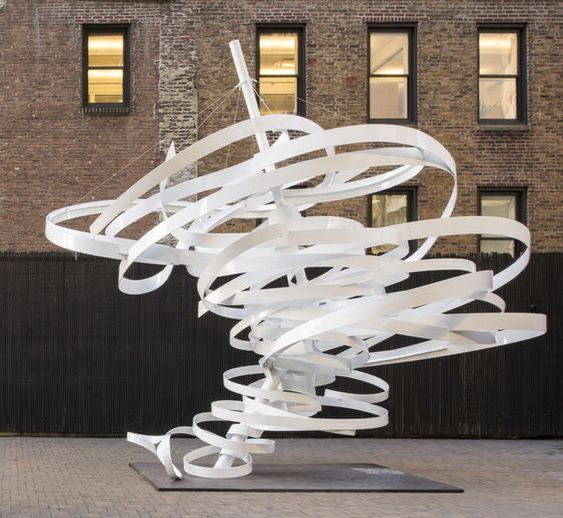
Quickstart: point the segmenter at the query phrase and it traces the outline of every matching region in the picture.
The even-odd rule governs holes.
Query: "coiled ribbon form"
[[[230,346],[257,353],[259,364],[231,369],[223,374],[224,385],[241,399],[212,402],[210,411],[195,416],[191,427],[176,427],[163,436],[128,435],[128,440],[154,451],[171,477],[183,477],[171,460],[170,441],[175,434],[193,435],[208,444],[184,456],[184,471],[195,476],[218,478],[244,476],[252,471],[252,454],[273,452],[274,441],[260,438],[264,431],[323,431],[347,435],[388,424],[387,411],[378,404],[388,399],[388,383],[359,369],[367,367],[475,351],[528,339],[546,332],[544,314],[506,314],[504,301],[492,292],[518,275],[529,261],[530,232],[524,225],[509,219],[490,217],[452,217],[457,190],[455,161],[439,142],[417,129],[387,125],[358,125],[325,130],[308,119],[292,115],[270,115],[243,121],[211,134],[175,155],[172,149],[165,160],[116,199],[75,205],[51,212],[46,219],[46,237],[57,245],[73,251],[120,260],[119,289],[128,294],[142,294],[156,289],[168,279],[174,265],[184,265],[190,274],[198,277],[199,315],[209,311],[238,321],[230,333]],[[352,219],[330,216],[302,217],[302,211],[317,204],[380,192],[415,178],[426,165],[452,177],[451,195],[439,218],[369,229]],[[526,249],[508,268],[494,275],[489,271],[477,272],[474,262],[463,259],[423,259],[439,236],[483,233],[499,235],[520,241]],[[280,132],[273,146],[238,164],[173,185],[167,183],[174,174],[219,150],[253,135],[268,132]],[[390,294],[388,288],[406,279],[412,272],[439,271],[461,272],[453,278]],[[235,218],[262,219],[262,224],[249,233],[220,233],[213,230]],[[149,214],[158,214],[161,220],[137,240],[121,237],[121,232]],[[366,393],[348,393],[327,388],[337,377],[348,377],[368,386]],[[158,273],[143,279],[132,279],[126,276],[134,261],[162,266]],[[416,344],[383,351],[377,346],[397,333],[416,339]],[[355,418],[315,418],[326,407],[346,408],[364,416]],[[445,313],[479,299],[494,309],[486,313]],[[64,221],[97,215],[88,232],[64,227]],[[225,437],[207,430],[204,425],[215,420],[233,423]],[[366,248],[392,244],[390,251],[380,255],[366,255]],[[198,463],[201,458],[217,454],[223,459],[212,468]],[[409,240],[419,240],[420,246],[409,256]],[[241,379],[250,376],[258,379],[244,384]],[[383,167],[386,173],[369,174]]]

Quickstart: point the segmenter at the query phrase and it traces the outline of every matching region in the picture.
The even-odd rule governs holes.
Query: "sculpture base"
[[[214,491],[237,492],[401,492],[424,493],[462,493],[464,489],[374,464],[254,464],[253,471],[249,476],[231,479],[208,479],[185,475],[183,480],[170,480],[160,463],[152,463],[140,462],[129,465],[159,491]]]

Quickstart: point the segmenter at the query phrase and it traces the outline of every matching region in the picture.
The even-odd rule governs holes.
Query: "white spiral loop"
[[[163,436],[128,435],[128,439],[155,452],[170,476],[181,478],[182,472],[171,462],[170,441],[175,434],[193,435],[208,445],[186,454],[183,469],[191,475],[217,478],[242,476],[252,472],[252,454],[273,452],[274,441],[260,438],[264,431],[322,431],[346,435],[387,425],[387,411],[378,404],[388,399],[389,386],[381,379],[356,369],[481,350],[535,337],[545,332],[545,316],[536,314],[506,314],[503,300],[492,292],[518,275],[529,261],[530,233],[524,225],[508,219],[488,217],[452,217],[458,182],[453,158],[440,143],[417,129],[387,125],[361,125],[325,130],[308,119],[291,115],[270,115],[240,122],[198,141],[152,170],[115,200],[80,204],[55,211],[46,218],[46,236],[55,244],[74,251],[120,260],[119,287],[124,293],[141,294],[158,288],[166,281],[175,265],[182,265],[199,280],[200,315],[208,311],[237,321],[230,332],[230,345],[260,356],[259,364],[225,371],[223,385],[241,400],[214,401],[210,411],[195,416],[191,427],[176,427]],[[368,229],[352,219],[332,216],[302,217],[304,210],[318,204],[380,192],[415,178],[426,165],[451,176],[452,192],[440,218]],[[438,237],[482,233],[501,235],[521,242],[526,250],[503,272],[477,271],[474,263],[464,259],[423,259]],[[280,136],[273,146],[238,164],[170,186],[167,182],[173,175],[224,148],[259,133],[279,132]],[[412,272],[455,271],[460,275],[412,289],[389,292],[389,288],[406,279]],[[218,226],[236,218],[261,219],[262,223],[249,233],[214,233]],[[160,214],[160,221],[137,240],[119,234],[149,214]],[[130,279],[126,274],[134,262],[161,265],[161,271],[145,279]],[[349,393],[327,388],[338,377],[350,378],[367,386],[367,392]],[[487,302],[495,310],[488,313],[446,313],[476,300]],[[350,418],[315,417],[326,407],[345,408],[363,416]],[[416,344],[393,349],[378,346],[396,334],[415,338]],[[62,225],[67,220],[97,215],[88,233]],[[225,437],[207,430],[204,425],[215,420],[233,423]],[[211,468],[197,463],[201,458],[220,453],[228,461]],[[379,245],[392,245],[387,253],[367,256],[366,250]],[[420,246],[409,256],[409,241],[419,240]],[[385,173],[370,174],[374,168],[389,168]],[[248,376],[256,378],[251,382],[242,382]]]

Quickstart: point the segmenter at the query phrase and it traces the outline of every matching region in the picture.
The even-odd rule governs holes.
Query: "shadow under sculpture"
[[[46,237],[67,250],[119,260],[119,290],[138,295],[155,290],[167,280],[174,266],[183,266],[198,279],[199,316],[208,311],[238,321],[230,331],[230,346],[258,354],[258,364],[230,369],[223,374],[223,385],[241,399],[211,402],[211,411],[195,415],[191,426],[178,427],[159,437],[128,433],[128,440],[154,451],[171,478],[182,478],[182,472],[171,460],[170,439],[177,434],[194,435],[208,445],[185,454],[184,472],[198,477],[221,478],[241,477],[252,472],[252,454],[273,453],[275,441],[261,438],[264,431],[322,431],[351,436],[358,430],[382,427],[388,423],[387,411],[379,404],[387,399],[389,387],[385,381],[365,371],[369,367],[483,350],[535,337],[545,332],[545,315],[504,312],[505,303],[494,291],[516,277],[529,261],[530,232],[521,222],[495,217],[452,217],[457,191],[456,164],[447,150],[433,138],[417,129],[391,125],[355,125],[325,130],[311,120],[295,115],[260,115],[255,93],[238,41],[232,41],[231,49],[250,118],[213,133],[176,154],[172,145],[165,161],[139,180],[116,199],[78,204],[54,211],[46,217]],[[432,167],[451,178],[451,195],[439,218],[369,229],[353,219],[331,216],[303,216],[314,205],[380,192],[415,178],[426,167]],[[525,250],[509,267],[497,273],[476,270],[474,262],[457,258],[423,259],[439,236],[487,233],[518,240]],[[203,176],[171,185],[169,179],[190,165],[249,137],[257,139],[258,152],[248,159]],[[412,272],[457,271],[454,277],[407,290],[388,292],[388,288],[406,279]],[[161,220],[137,239],[122,237],[122,232],[140,220],[155,213]],[[234,219],[262,220],[251,232],[223,233],[213,230]],[[144,279],[127,278],[128,269],[136,262],[161,265],[159,273]],[[339,377],[353,378],[369,387],[361,393],[342,392],[328,387]],[[357,418],[315,418],[327,406],[348,409],[364,415]],[[379,345],[396,334],[415,338],[415,344],[384,351]],[[492,307],[489,313],[447,313],[478,300]],[[64,226],[67,221],[94,215],[96,219],[87,232]],[[204,426],[213,420],[233,423],[225,437],[210,431]],[[385,245],[388,251],[380,255],[368,255],[365,250]],[[200,458],[216,456],[215,465],[205,465]],[[418,240],[419,246],[410,254],[409,241]],[[247,384],[241,380],[249,375],[258,379]],[[270,286],[283,280],[283,287]]]

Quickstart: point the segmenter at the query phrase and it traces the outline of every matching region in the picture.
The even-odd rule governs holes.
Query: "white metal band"
[[[387,411],[378,404],[386,400],[390,389],[385,381],[357,369],[475,351],[531,338],[545,332],[545,316],[536,314],[504,314],[504,301],[492,292],[518,275],[529,261],[530,234],[524,225],[508,219],[487,217],[451,217],[457,192],[456,164],[446,149],[433,138],[416,129],[386,125],[361,125],[325,130],[309,120],[294,115],[269,115],[239,122],[205,138],[175,155],[172,149],[165,161],[114,200],[86,203],[57,210],[46,217],[46,236],[64,249],[119,260],[119,288],[126,293],[140,294],[155,290],[167,280],[174,265],[181,265],[198,278],[201,315],[207,311],[238,320],[231,331],[230,342],[234,348],[253,351],[260,356],[259,365],[235,368],[224,373],[224,385],[242,400],[215,401],[210,412],[195,415],[192,426],[175,428],[162,436],[128,435],[128,439],[151,450],[161,460],[171,478],[183,476],[171,460],[170,443],[172,435],[193,435],[208,445],[186,454],[183,469],[191,475],[217,478],[243,476],[252,470],[252,454],[273,452],[274,441],[259,438],[265,430],[319,430],[346,435],[387,424]],[[352,219],[330,216],[302,217],[300,212],[317,204],[380,192],[414,178],[428,165],[451,177],[451,195],[438,218],[379,228],[366,228]],[[439,236],[488,233],[519,240],[525,250],[509,267],[499,273],[477,272],[474,262],[458,258],[423,259]],[[299,134],[295,139],[282,138],[244,162],[169,187],[168,180],[181,170],[223,148],[259,133]],[[407,290],[387,291],[416,271],[457,271],[459,276]],[[219,233],[214,230],[229,219],[262,217],[263,223],[249,233]],[[151,213],[162,219],[137,239],[124,238],[120,233]],[[323,388],[339,377],[351,378],[371,388],[361,394]],[[161,272],[144,279],[128,279],[127,272],[135,261],[162,266]],[[349,408],[365,416],[349,419],[315,417],[323,407]],[[378,351],[378,345],[396,334],[415,338],[415,345]],[[202,458],[221,452],[238,461],[236,465],[209,467],[200,464]],[[490,305],[491,313],[445,313],[479,299]],[[234,424],[225,438],[209,431],[204,424],[220,419]],[[95,215],[90,231],[81,231],[65,226],[66,221]],[[367,248],[389,244],[395,248],[381,255],[366,255]],[[409,254],[408,241],[421,240],[418,249]],[[388,167],[385,173],[366,175],[375,168]],[[274,288],[267,285],[283,279],[286,285]],[[362,149],[335,152],[345,147],[359,145]],[[259,377],[248,384],[240,380],[247,376]],[[170,236],[177,241],[174,245],[164,244]],[[323,269],[312,275],[311,268]]]

